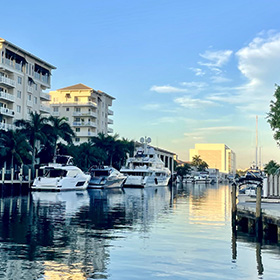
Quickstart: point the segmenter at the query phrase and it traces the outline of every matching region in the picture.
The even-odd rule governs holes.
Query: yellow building
[[[113,129],[107,126],[113,124],[113,120],[108,118],[109,115],[113,115],[113,111],[108,108],[112,106],[112,102],[115,98],[101,91],[97,91],[83,84],[77,84],[72,86],[67,87],[54,91],[50,91],[51,101],[50,100],[51,114],[54,116],[61,117],[65,117],[76,134],[76,138],[74,140],[74,144],[80,144],[88,141],[91,137],[96,136],[100,133],[104,133],[106,136],[109,133],[113,133]]]
[[[229,147],[224,144],[195,144],[195,149],[190,149],[189,152],[189,160],[192,161],[193,157],[197,155],[204,161],[208,164],[209,168],[212,168],[219,169],[220,172],[228,174],[235,174],[236,172],[236,158],[235,154]]]

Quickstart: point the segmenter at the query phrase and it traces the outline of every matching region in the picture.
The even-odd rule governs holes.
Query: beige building
[[[83,84],[77,84],[72,86],[67,87],[54,91],[50,91],[51,101],[50,100],[51,113],[53,116],[66,117],[69,123],[76,134],[76,138],[74,140],[74,144],[80,144],[88,141],[91,137],[96,136],[100,133],[107,135],[114,132],[108,125],[113,124],[113,120],[108,117],[113,114],[113,111],[108,108],[112,106],[112,102],[115,98],[101,91],[97,91]]]
[[[195,149],[190,149],[189,152],[189,160],[192,161],[193,157],[196,155],[200,156],[202,160],[206,162],[208,164],[209,168],[212,168],[219,169],[220,172],[228,174],[235,174],[236,172],[236,159],[235,154],[229,147],[224,144],[195,144]]]
[[[50,113],[50,109],[47,104],[50,99],[50,95],[43,91],[51,87],[51,71],[56,68],[50,64],[13,44],[4,39],[0,38],[0,129],[14,129],[13,121],[20,119],[28,119],[30,111],[41,113]]]

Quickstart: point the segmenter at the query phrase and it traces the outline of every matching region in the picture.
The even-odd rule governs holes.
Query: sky
[[[279,0],[239,0],[233,1],[207,0],[130,0],[32,1],[7,1],[1,5],[0,37],[5,39],[57,67],[52,73],[51,91],[57,89],[81,83],[115,97],[111,108],[114,112],[112,128],[120,137],[138,141],[143,135],[151,137],[152,145],[177,153],[179,160],[189,160],[189,149],[194,148],[195,143],[224,143],[236,153],[237,168],[247,168],[255,161],[256,141],[256,116],[258,116],[258,145],[262,165],[273,159],[280,164],[280,150],[273,138],[273,133],[266,119],[275,89],[275,84],[280,84],[280,23],[279,18],[280,4]]]

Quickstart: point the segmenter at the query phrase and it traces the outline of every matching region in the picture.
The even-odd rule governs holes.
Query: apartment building
[[[113,129],[108,126],[114,122],[108,116],[113,115],[113,111],[108,108],[112,106],[112,102],[115,98],[102,91],[96,90],[80,83],[75,85],[56,90],[57,91],[50,91],[51,101],[50,100],[51,114],[54,116],[61,117],[65,117],[76,134],[76,138],[74,140],[74,144],[80,144],[88,141],[91,137],[96,136],[100,133],[104,133],[106,136],[109,133],[113,133]]]
[[[234,151],[230,149],[227,145],[223,144],[195,144],[195,149],[190,149],[189,152],[189,160],[192,161],[193,157],[196,155],[200,156],[202,160],[206,162],[208,164],[209,168],[220,169],[218,170],[222,173],[231,174],[235,174],[236,172],[236,157]]]
[[[43,91],[50,88],[51,82],[51,71],[57,68],[52,65],[15,45],[4,39],[0,38],[0,129],[14,129],[13,121],[20,119],[28,119],[30,111],[41,113],[50,113],[50,109],[47,104],[50,100],[50,95]]]

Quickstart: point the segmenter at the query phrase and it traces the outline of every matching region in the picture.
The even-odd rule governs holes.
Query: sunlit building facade
[[[114,122],[108,116],[113,115],[113,111],[109,109],[112,105],[112,103],[115,98],[102,91],[97,91],[81,83],[75,85],[56,90],[57,91],[50,91],[51,101],[50,100],[51,114],[54,116],[61,117],[65,117],[74,131],[76,135],[74,140],[74,144],[80,144],[88,141],[92,137],[97,136],[99,132],[107,135],[113,133],[113,129],[108,126]]]
[[[213,168],[218,169],[222,173],[231,174],[235,174],[236,172],[236,157],[234,151],[230,149],[227,145],[223,144],[195,144],[195,148],[189,150],[189,160],[192,161],[193,157],[197,155],[204,161],[208,164],[209,168]]]
[[[55,69],[55,67],[45,61],[26,51],[4,39],[0,38],[0,129],[14,129],[13,121],[20,119],[28,119],[30,111],[44,114],[46,113],[50,113],[50,107],[47,105],[50,100],[50,95],[44,91],[51,87],[51,71]]]

